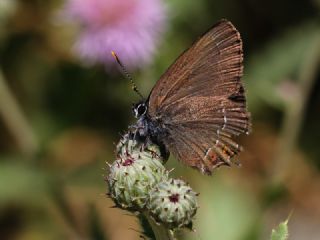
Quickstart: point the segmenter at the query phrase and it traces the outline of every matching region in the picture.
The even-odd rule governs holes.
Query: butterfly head
[[[146,114],[148,108],[146,103],[144,101],[140,101],[142,102],[139,102],[133,105],[132,109],[133,113],[136,118],[140,118],[142,116]]]

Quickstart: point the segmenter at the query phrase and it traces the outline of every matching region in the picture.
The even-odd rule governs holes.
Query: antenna
[[[143,95],[141,94],[133,80],[133,79],[126,69],[125,67],[120,60],[117,55],[114,51],[111,51],[112,56],[113,56],[121,68],[121,69],[123,72],[126,78],[130,81],[132,87],[132,91],[133,90],[142,98],[140,99],[144,99]]]

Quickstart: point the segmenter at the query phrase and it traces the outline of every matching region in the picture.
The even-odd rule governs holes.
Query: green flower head
[[[129,134],[126,134],[120,141],[117,147],[117,159],[110,167],[110,172],[107,178],[109,189],[109,194],[116,204],[122,208],[133,210],[140,210],[144,208],[148,199],[149,193],[154,186],[159,182],[168,178],[168,173],[162,164],[163,159],[161,156],[159,147],[155,145],[144,146],[144,145],[131,138]]]

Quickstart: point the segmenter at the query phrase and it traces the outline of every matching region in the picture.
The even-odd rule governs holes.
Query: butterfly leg
[[[152,154],[157,154],[156,156],[158,156],[157,152],[150,150],[150,148],[149,147],[155,144],[159,147],[160,151],[160,154],[164,161],[166,162],[168,160],[170,153],[166,147],[162,142],[156,141],[149,137],[148,136],[145,142],[146,147],[147,151],[151,151]]]

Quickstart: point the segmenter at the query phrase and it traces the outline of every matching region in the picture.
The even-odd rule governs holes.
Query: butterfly
[[[243,56],[242,41],[239,33],[232,23],[226,20],[221,20],[201,37],[188,49],[182,53],[160,78],[151,91],[147,99],[137,103],[133,108],[133,113],[138,120],[134,127],[135,134],[140,139],[158,144],[166,154],[170,152],[181,162],[202,172],[209,175],[218,167],[222,165],[231,165],[233,157],[242,151],[242,147],[233,138],[241,134],[249,134],[251,127],[250,114],[247,110],[245,93],[241,78],[243,74]]]

